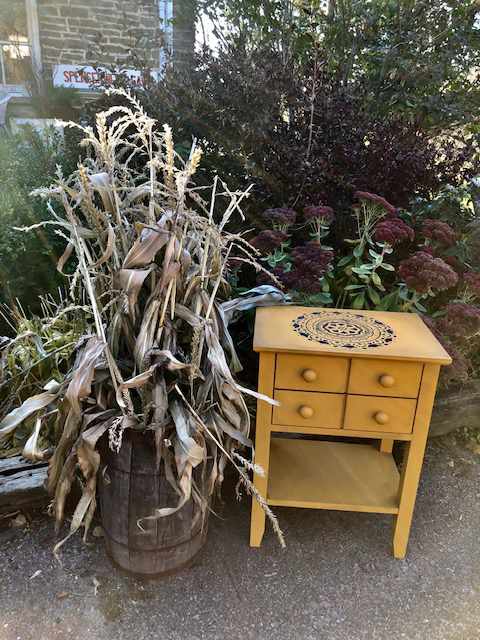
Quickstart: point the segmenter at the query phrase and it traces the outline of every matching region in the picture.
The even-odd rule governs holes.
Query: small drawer
[[[412,433],[416,407],[416,400],[412,399],[375,397],[367,396],[347,396],[344,426],[345,430],[375,431],[389,433]]]
[[[336,393],[344,393],[347,387],[349,363],[349,358],[321,356],[282,354],[278,354],[276,364],[275,387],[281,389],[331,392]]]
[[[299,426],[305,426],[323,428],[340,429],[342,425],[345,401],[346,396],[341,394],[325,393],[315,393],[275,390],[274,399],[280,402],[280,406],[275,406],[273,410],[273,424]]]
[[[416,398],[418,395],[423,367],[421,363],[374,359],[357,358],[352,360],[348,389],[348,393],[355,394],[409,398]]]

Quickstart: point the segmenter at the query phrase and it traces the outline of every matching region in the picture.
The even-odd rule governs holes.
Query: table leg
[[[416,497],[422,466],[425,444],[412,442],[407,444],[404,460],[401,481],[399,512],[396,517],[393,542],[393,550],[395,558],[404,558],[406,553]]]
[[[380,449],[379,447],[380,452],[387,453],[392,453],[394,441],[393,439],[382,439],[380,442]]]
[[[400,480],[399,497],[399,511],[395,520],[393,543],[393,552],[395,557],[400,559],[405,557],[417,492],[424,456],[431,414],[439,371],[439,365],[425,365],[423,373],[416,413],[412,440],[407,446]]]
[[[258,474],[254,474],[254,485],[263,498],[267,497],[268,476],[270,449],[270,429],[257,429],[255,457],[255,463],[261,466],[265,474],[263,477]],[[259,547],[262,541],[265,530],[266,514],[256,499],[252,496],[251,526],[250,535],[250,546],[255,547]]]
[[[257,404],[255,453],[255,463],[262,467],[265,475],[254,474],[254,486],[265,500],[267,495],[270,449],[272,406],[267,402],[260,400]],[[275,365],[275,354],[268,352],[260,352],[258,391],[272,398],[273,392]],[[265,513],[253,495],[252,497],[251,523],[250,536],[250,547],[260,547],[265,530]]]

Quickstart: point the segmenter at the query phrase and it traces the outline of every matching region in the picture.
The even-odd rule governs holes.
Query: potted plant
[[[239,310],[285,300],[283,294],[272,286],[261,286],[233,300],[228,279],[231,270],[245,263],[261,270],[256,251],[241,234],[226,230],[232,216],[242,215],[240,205],[249,192],[233,192],[217,177],[211,187],[196,187],[192,179],[199,166],[202,152],[194,142],[187,160],[177,155],[169,126],[159,132],[156,124],[129,93],[117,90],[127,103],[98,114],[95,128],[82,128],[87,155],[72,175],[65,178],[59,170],[55,185],[34,192],[46,200],[52,219],[33,226],[52,225],[67,244],[58,266],[60,271],[70,267],[69,290],[73,306],[84,308],[89,328],[77,343],[72,366],[67,375],[8,414],[0,424],[0,438],[8,438],[22,420],[36,418],[36,438],[52,419],[52,408],[56,408],[55,426],[56,446],[49,463],[48,481],[57,528],[64,520],[65,502],[76,476],[81,478],[82,494],[72,518],[69,534],[57,543],[55,551],[82,526],[87,533],[96,509],[98,484],[108,552],[120,567],[143,574],[160,574],[188,563],[204,543],[211,496],[221,487],[226,464],[233,463],[246,490],[254,495],[268,514],[282,543],[283,538],[275,518],[248,478],[252,465],[242,450],[251,448],[249,414],[243,395],[248,394],[269,402],[274,402],[239,384],[233,375],[241,369],[228,324]],[[53,199],[61,205],[62,215],[49,204]]]

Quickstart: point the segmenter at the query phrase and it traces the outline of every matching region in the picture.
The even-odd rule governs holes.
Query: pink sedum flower
[[[414,239],[414,230],[400,218],[389,218],[379,222],[374,229],[374,237],[377,242],[382,242],[387,243],[391,246],[394,247],[404,242],[412,242]]]
[[[422,232],[423,236],[433,241],[435,241],[444,247],[451,247],[457,242],[457,236],[453,228],[448,224],[439,220],[433,219],[426,219],[423,221]]]
[[[291,271],[283,273],[282,280],[288,288],[299,290],[312,294],[317,293],[321,291],[321,285],[320,281],[324,274],[329,270],[333,257],[333,252],[323,249],[316,241],[310,241],[304,245],[295,248],[292,252],[293,266]]]
[[[356,191],[353,196],[359,200],[373,203],[379,206],[385,210],[389,215],[393,217],[397,215],[397,208],[390,204],[386,199],[379,195],[367,192],[361,191]]]
[[[281,246],[281,244],[287,241],[289,237],[287,234],[279,230],[263,230],[249,242],[258,250],[263,253],[269,253]]]
[[[411,256],[402,261],[399,266],[399,275],[405,282],[409,288],[421,293],[426,293],[431,290],[442,291],[455,286],[458,281],[458,274],[445,261],[440,258],[433,257],[431,254],[424,251],[417,251]]]
[[[322,205],[315,206],[311,205],[304,208],[304,216],[306,220],[320,220],[326,225],[330,225],[334,221],[335,217],[334,212],[332,208],[328,206]]]
[[[296,211],[290,208],[282,207],[277,208],[273,208],[265,210],[261,215],[261,216],[265,221],[270,223],[274,226],[284,227],[288,227],[295,223],[296,218],[297,214]]]

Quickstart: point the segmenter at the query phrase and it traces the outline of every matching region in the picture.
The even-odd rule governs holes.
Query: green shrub
[[[0,223],[2,231],[0,238],[0,301],[11,305],[17,298],[24,308],[30,308],[34,311],[38,310],[38,295],[52,291],[60,284],[61,280],[56,271],[56,261],[61,252],[61,244],[50,230],[39,229],[36,233],[26,234],[18,231],[13,228],[35,224],[44,219],[47,213],[45,205],[29,195],[32,190],[52,181],[58,165],[68,173],[74,162],[65,151],[65,146],[62,135],[53,129],[40,133],[29,127],[24,127],[20,134],[0,136]]]

